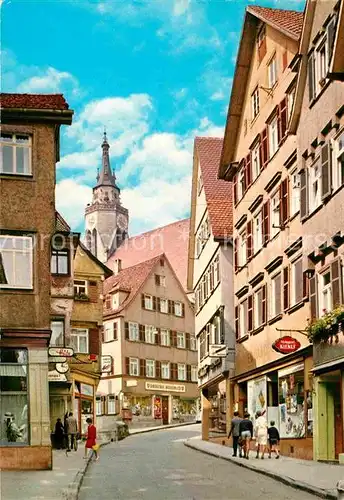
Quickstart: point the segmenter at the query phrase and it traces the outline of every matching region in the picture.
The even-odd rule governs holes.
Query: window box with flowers
[[[84,293],[80,292],[74,295],[75,300],[85,301],[89,301],[89,296]]]
[[[311,322],[309,322],[306,328],[306,332],[310,341],[314,343],[321,342],[327,343],[328,341],[332,344],[334,340],[337,344],[339,341],[339,335],[341,332],[344,336],[344,305],[339,305],[329,312],[325,311],[323,316]]]

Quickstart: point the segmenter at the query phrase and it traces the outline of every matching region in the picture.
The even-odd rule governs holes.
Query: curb
[[[337,500],[337,494],[332,493],[328,490],[324,490],[320,488],[315,487],[304,482],[295,480],[287,476],[282,475],[255,467],[255,466],[245,462],[240,462],[233,459],[229,457],[224,457],[220,454],[215,451],[205,450],[201,449],[195,445],[187,441],[184,441],[184,445],[190,448],[200,452],[206,454],[228,461],[236,465],[253,471],[269,477],[275,480],[283,483],[296,489],[302,490],[317,496],[321,498],[332,500]]]
[[[184,423],[167,425],[156,428],[144,428],[136,431],[132,433],[130,433],[130,428],[129,431],[129,435],[126,437],[134,436],[137,434],[139,434],[163,430],[176,428],[184,426],[194,425],[198,424],[195,422],[188,422]]]
[[[63,500],[77,500],[79,491],[81,487],[84,477],[87,471],[88,467],[91,462],[91,455],[85,462],[84,466],[78,471],[73,481],[68,486],[68,487],[63,490],[62,495]],[[100,443],[100,447],[110,444],[110,440],[106,442]]]

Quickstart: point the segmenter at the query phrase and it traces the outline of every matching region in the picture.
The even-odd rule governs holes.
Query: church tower
[[[85,239],[87,248],[104,264],[124,239],[128,237],[128,210],[121,205],[120,196],[120,190],[116,183],[116,177],[110,166],[109,151],[110,146],[107,140],[106,132],[104,132],[104,136],[102,144],[102,165],[100,174],[98,170],[97,183],[93,188],[93,196],[92,203],[88,204],[85,210]]]

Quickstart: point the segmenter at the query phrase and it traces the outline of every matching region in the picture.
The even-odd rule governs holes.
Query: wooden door
[[[343,452],[343,422],[341,402],[341,391],[340,384],[335,388],[334,397],[334,407],[335,439],[335,458],[338,459],[338,455]]]
[[[168,396],[163,396],[162,399],[162,415],[163,425],[169,424],[168,423],[169,415],[169,411]]]

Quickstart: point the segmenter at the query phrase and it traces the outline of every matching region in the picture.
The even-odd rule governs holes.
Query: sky
[[[92,200],[92,190],[101,161],[101,145],[104,126],[107,132],[110,149],[111,166],[115,171],[123,205],[129,209],[129,234],[134,235],[189,216],[190,206],[193,142],[196,135],[222,137],[225,123],[245,7],[254,4],[277,8],[303,10],[304,0],[261,0],[257,1],[227,0],[22,0],[1,0],[1,84],[2,92],[63,93],[75,113],[72,126],[63,126],[61,132],[61,159],[57,166],[56,207],[75,231],[84,232],[84,207]]]

